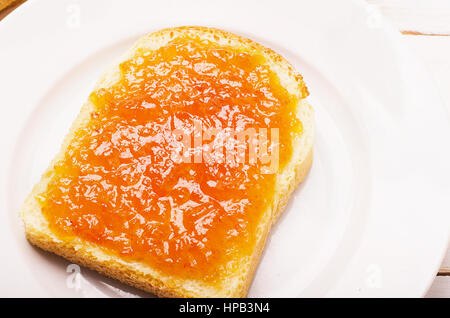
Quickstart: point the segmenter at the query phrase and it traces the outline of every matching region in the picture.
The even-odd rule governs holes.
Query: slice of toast
[[[130,59],[138,50],[153,51],[165,45],[175,38],[190,35],[222,45],[232,46],[248,52],[255,52],[264,56],[271,70],[277,74],[281,84],[289,93],[298,97],[297,116],[302,125],[302,134],[293,138],[292,154],[276,177],[275,187],[273,199],[267,210],[263,212],[256,230],[256,240],[252,248],[252,255],[239,261],[239,268],[223,278],[221,284],[213,284],[202,280],[179,278],[157,269],[145,262],[119,256],[92,242],[79,238],[63,239],[51,230],[49,223],[42,211],[39,198],[46,190],[51,178],[55,175],[54,167],[57,162],[63,159],[69,146],[74,142],[77,130],[89,124],[95,105],[89,100],[85,103],[67,135],[59,152],[25,201],[20,215],[24,222],[27,239],[36,246],[64,257],[71,261],[88,267],[125,283],[163,297],[245,297],[261,255],[269,230],[286,205],[289,197],[297,185],[304,180],[312,161],[313,135],[313,111],[304,98],[308,93],[301,77],[284,58],[271,50],[252,41],[222,30],[202,27],[180,27],[161,30],[143,37],[114,65],[107,70],[95,87],[95,91],[109,87],[120,79],[119,63]]]

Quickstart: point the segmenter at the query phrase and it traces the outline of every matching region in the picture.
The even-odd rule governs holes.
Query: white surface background
[[[432,74],[446,104],[447,108],[450,114],[450,0],[368,0],[366,1],[379,9],[383,15],[387,16],[392,22],[404,35],[405,42],[422,57]],[[426,297],[450,297],[450,248],[441,267],[440,271]]]
[[[417,54],[421,56],[429,68],[434,78],[450,114],[450,0],[367,0],[368,3],[379,9],[381,13],[389,18],[398,29],[404,33],[403,37],[405,41]],[[443,263],[439,274],[427,295],[430,297],[450,297],[450,276],[446,276],[450,273],[450,252],[447,256]]]

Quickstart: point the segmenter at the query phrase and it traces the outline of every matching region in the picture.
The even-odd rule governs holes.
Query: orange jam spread
[[[179,162],[170,155],[179,140],[171,133],[176,129],[189,130],[194,121],[201,122],[204,130],[209,127],[238,129],[247,128],[279,128],[279,169],[285,165],[292,152],[292,136],[300,135],[302,127],[295,114],[298,97],[290,94],[281,86],[279,79],[266,63],[265,56],[193,37],[177,37],[155,51],[138,50],[132,58],[120,64],[120,80],[111,87],[99,89],[91,94],[90,99],[95,106],[88,123],[78,129],[63,158],[57,163],[47,188],[40,198],[42,209],[53,231],[62,238],[78,237],[96,244],[108,252],[130,260],[143,262],[170,275],[212,282],[218,281],[223,274],[238,267],[240,258],[252,255],[256,236],[256,228],[262,215],[270,206],[273,196],[276,174],[262,173],[260,160],[252,163],[223,160]],[[201,147],[213,141],[202,140]]]

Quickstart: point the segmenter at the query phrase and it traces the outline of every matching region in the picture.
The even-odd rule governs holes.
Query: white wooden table
[[[450,119],[450,0],[364,0],[372,6],[380,10],[382,14],[386,17],[402,32],[404,41],[424,60],[433,76],[440,91],[443,99],[446,104]],[[443,297],[450,298],[450,249],[449,249],[439,271],[436,278],[426,296],[429,297]],[[0,20],[25,1],[23,0],[0,0]]]
[[[403,37],[406,43],[424,60],[433,76],[445,103],[449,114],[450,114],[450,0],[365,0],[371,5],[376,7],[403,33]],[[450,298],[450,249],[449,249],[439,271],[438,275],[432,285],[426,296],[429,297],[443,297]]]

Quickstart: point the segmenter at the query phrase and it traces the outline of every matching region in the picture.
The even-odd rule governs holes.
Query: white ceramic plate
[[[403,46],[399,37],[374,10],[358,1],[166,1],[57,0],[53,1],[28,1],[0,23],[0,179],[0,243],[0,296],[142,296],[146,294],[83,268],[80,273],[66,261],[32,247],[26,242],[18,213],[23,200],[58,149],[60,142],[103,69],[112,62],[141,35],[165,27],[185,25],[198,25],[219,27],[256,40],[281,53],[303,74],[311,93],[310,100],[316,111],[317,128],[314,163],[309,176],[293,196],[287,209],[273,230],[249,294],[254,297],[341,296],[422,296],[433,279],[447,246],[450,220],[450,181],[449,121],[436,91],[422,65]]]

